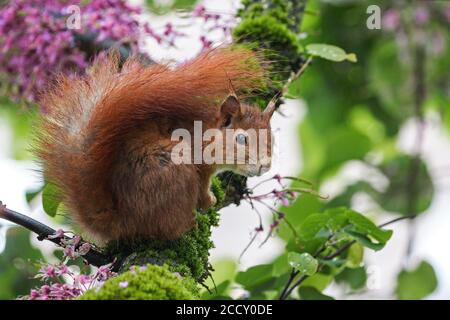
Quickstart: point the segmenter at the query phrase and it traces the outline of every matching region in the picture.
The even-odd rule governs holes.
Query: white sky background
[[[439,278],[439,288],[430,298],[445,299],[450,298],[450,251],[447,246],[450,242],[450,217],[449,213],[450,193],[450,143],[448,134],[444,132],[436,117],[429,117],[423,145],[423,153],[432,175],[436,182],[436,191],[433,203],[428,211],[417,219],[417,235],[410,265],[414,267],[414,262],[424,258],[433,264]],[[10,208],[32,216],[48,224],[52,224],[39,205],[31,212],[25,200],[25,191],[33,188],[39,183],[39,179],[33,171],[34,165],[29,162],[20,162],[11,160],[11,133],[6,123],[0,118],[0,200],[4,201]],[[284,175],[297,175],[301,170],[301,152],[298,140],[298,125],[306,109],[299,101],[290,100],[281,108],[286,117],[276,114],[271,123],[277,137],[276,148],[277,159],[272,170],[263,176],[249,179],[250,186],[277,173]],[[213,237],[216,247],[211,252],[213,265],[215,260],[225,257],[237,259],[249,240],[252,232],[258,224],[258,218],[249,205],[243,204],[239,207],[233,206],[222,209],[220,227],[214,230]],[[406,223],[402,222],[392,226],[395,234],[385,249],[377,253],[366,250],[366,262],[373,272],[371,282],[375,283],[375,288],[352,298],[389,298],[396,281],[395,277],[402,264],[403,254],[406,249]],[[195,56],[201,48],[200,42],[195,38],[185,37],[176,42],[177,48],[163,48],[154,45],[153,40],[148,41],[146,47],[152,58],[158,61],[181,61]],[[281,252],[283,245],[280,240],[272,238],[262,248],[258,248],[258,240],[246,253],[239,264],[241,269],[269,261]],[[345,185],[361,177],[368,175],[367,168],[357,163],[351,163],[341,170],[340,174],[323,188],[322,192],[333,195]],[[175,24],[188,25],[184,30],[189,35],[199,36],[200,30],[199,25],[178,17],[172,13],[165,16],[148,18],[153,27],[162,27],[169,21]],[[406,151],[411,150],[415,137],[415,121],[408,121],[402,130],[398,144],[401,149]],[[233,13],[237,5],[237,1],[218,1],[208,0],[204,2],[207,8],[213,11]],[[364,197],[359,197],[353,201],[356,209],[371,208],[371,202]],[[333,286],[327,291],[341,298],[345,298],[344,292]],[[272,190],[276,184],[267,184],[261,188],[261,193]],[[46,244],[33,240],[35,244],[50,250],[53,244]],[[269,222],[271,216],[263,207],[259,209]],[[2,235],[4,228],[0,228],[0,252],[4,243]],[[380,222],[393,218],[386,215]],[[142,0],[133,0],[135,4]]]

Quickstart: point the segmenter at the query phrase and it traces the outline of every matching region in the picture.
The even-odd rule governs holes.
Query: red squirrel
[[[264,69],[254,53],[246,49],[230,48],[220,48],[204,52],[197,57],[175,68],[160,64],[145,65],[135,58],[129,58],[122,66],[116,54],[108,54],[106,58],[97,59],[83,76],[59,76],[53,85],[41,95],[41,103],[45,111],[38,130],[36,152],[47,181],[57,186],[65,206],[82,229],[94,239],[107,240],[146,236],[169,240],[177,239],[195,226],[194,208],[206,209],[214,205],[215,200],[210,191],[210,179],[219,170],[230,170],[246,175],[257,175],[269,169],[271,152],[270,119],[275,108],[272,103],[263,111],[256,107],[241,102],[237,96],[260,89],[265,77]],[[205,130],[213,128],[223,131],[228,128],[241,129],[265,129],[270,133],[265,141],[269,144],[267,156],[253,164],[176,164],[171,161],[171,150],[177,142],[171,140],[171,132],[180,127],[192,132],[194,121],[201,121]],[[240,143],[246,143],[246,137],[239,136]]]

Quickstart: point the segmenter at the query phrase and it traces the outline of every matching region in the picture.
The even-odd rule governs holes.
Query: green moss
[[[242,19],[241,23],[234,29],[233,36],[238,43],[250,43],[252,47],[263,52],[267,60],[271,61],[268,71],[271,82],[265,95],[254,98],[251,102],[256,103],[263,108],[272,97],[274,93],[278,91],[289,77],[291,73],[297,71],[303,62],[302,52],[303,48],[300,43],[296,32],[300,21],[297,5],[292,4],[292,1],[280,0],[243,0],[243,9],[237,13]]]
[[[143,270],[137,267],[130,271],[125,272],[118,276],[107,280],[101,288],[97,289],[90,289],[79,298],[82,300],[157,300],[168,299],[172,300],[189,299],[196,299],[199,295],[199,291],[194,281],[190,278],[184,278],[170,271],[169,266],[163,266],[147,265]]]
[[[278,23],[282,24],[287,25],[291,24],[292,22],[288,15],[290,6],[292,1],[280,0],[243,0],[242,3],[243,7],[238,13],[239,16],[244,19],[252,19],[257,18],[263,16],[270,16],[276,19]]]
[[[242,41],[254,42],[258,48],[267,49],[267,53],[271,54],[280,60],[275,61],[277,67],[282,67],[282,71],[286,71],[290,72],[294,67],[298,67],[301,57],[302,48],[298,41],[296,34],[290,31],[285,24],[281,24],[274,18],[269,16],[261,16],[256,18],[243,20],[234,30],[235,37]],[[280,75],[272,75],[277,77]]]
[[[124,272],[134,265],[143,265],[150,263],[158,265],[167,264],[171,271],[180,273],[184,276],[189,276],[199,282],[203,282],[209,274],[209,250],[215,246],[210,239],[211,235],[211,228],[218,225],[219,217],[217,210],[214,207],[204,212],[196,211],[197,226],[192,230],[175,241],[163,241],[158,239],[148,238],[142,238],[130,240],[113,241],[107,244],[105,250],[107,254],[113,255],[123,259],[119,272]],[[221,183],[216,177],[212,182],[212,190],[217,200],[217,206],[224,200],[224,193],[221,187]]]
[[[222,183],[220,179],[216,177],[215,176],[212,180],[211,185],[211,189],[216,198],[217,202],[215,206],[217,206],[216,207],[221,205],[225,198],[225,193],[222,188]]]

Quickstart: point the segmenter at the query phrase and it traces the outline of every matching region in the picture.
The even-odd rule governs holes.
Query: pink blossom
[[[79,286],[85,286],[91,284],[93,281],[92,277],[88,275],[82,274],[78,275],[75,275],[74,280],[74,285],[78,287]]]
[[[104,281],[112,276],[116,275],[115,274],[112,270],[111,271],[112,265],[111,263],[103,266],[101,266],[99,267],[95,276],[95,278],[99,281]]]
[[[206,9],[204,5],[200,4],[196,6],[193,11],[192,14],[193,17],[203,17],[205,15]]]
[[[278,200],[283,204],[281,205],[288,206],[289,204],[289,199],[287,197],[290,195],[287,192],[274,190],[272,192],[277,200]]]
[[[270,230],[272,230],[276,228],[276,226],[277,228],[279,224],[279,220],[275,220],[275,222],[274,220],[270,226]]]
[[[83,255],[87,254],[90,250],[91,249],[91,245],[88,243],[83,243],[78,249],[78,253],[83,256]]]
[[[400,13],[398,10],[394,9],[388,9],[383,15],[382,20],[382,24],[385,29],[389,30],[393,30],[397,29],[400,24]]]
[[[211,48],[212,44],[212,41],[208,40],[205,36],[201,36],[200,39],[201,42],[204,50],[205,49]]]
[[[75,250],[73,246],[68,245],[68,246],[65,247],[63,251],[65,257],[66,257],[73,260],[74,259],[78,258],[77,257]]]
[[[273,179],[277,181],[279,183],[281,183],[282,178],[279,174],[275,174],[273,177]]]
[[[74,272],[70,270],[67,264],[68,261],[88,252],[92,246],[88,243],[83,243],[76,252],[75,248],[81,241],[81,236],[75,235],[72,239],[66,238],[61,240],[61,244],[64,248],[64,255],[66,259],[58,265],[46,264],[42,265],[39,271],[35,277],[47,282],[38,289],[32,289],[26,299],[35,300],[66,300],[76,298],[94,285],[98,285],[100,281],[104,281],[117,275],[112,270],[112,263],[99,267],[96,273],[92,275]],[[65,283],[65,279],[72,279],[74,284]],[[60,230],[59,235],[65,235]]]
[[[80,243],[81,239],[82,238],[78,235],[75,235],[71,240],[72,245],[76,246]]]
[[[450,22],[450,5],[448,5],[444,8],[443,13],[447,21]]]
[[[56,234],[50,235],[47,237],[50,239],[64,238],[65,234],[64,230],[60,229],[59,229],[54,233]]]
[[[40,294],[38,290],[32,289],[30,292],[30,294],[28,298],[30,299],[28,300],[35,300],[39,298]]]
[[[421,26],[425,25],[429,20],[429,12],[427,8],[423,6],[419,6],[421,7],[416,8],[415,13],[415,20],[418,25]]]
[[[57,271],[53,265],[49,265],[40,269],[39,272],[36,277],[40,278],[45,281],[45,280],[56,277],[57,275]]]
[[[59,276],[67,274],[70,272],[68,266],[64,264],[63,264],[59,266],[57,271],[57,275]]]
[[[61,72],[82,72],[86,66],[88,57],[75,45],[76,41],[75,36],[77,32],[81,34],[93,33],[98,35],[96,40],[109,39],[129,43],[133,49],[137,48],[141,33],[135,15],[141,11],[137,8],[131,6],[124,0],[95,0],[83,2],[81,6],[79,0],[68,0],[64,1],[54,0],[14,0],[0,7],[0,72],[4,74],[7,82],[14,88],[14,98],[24,98],[30,102],[35,101],[38,93],[47,85],[53,74]],[[67,7],[74,4],[80,6],[82,16],[81,30],[73,31],[66,27]]]

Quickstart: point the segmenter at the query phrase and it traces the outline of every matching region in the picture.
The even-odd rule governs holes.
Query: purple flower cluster
[[[93,0],[89,1],[71,0],[14,0],[0,8],[0,73],[2,82],[8,86],[8,93],[14,99],[29,102],[36,101],[39,93],[48,83],[55,73],[83,73],[91,57],[81,49],[79,41],[80,36],[88,36],[95,44],[107,40],[114,41],[117,45],[124,44],[130,46],[133,51],[137,51],[141,40],[141,36],[149,36],[156,40],[157,44],[166,44],[173,47],[177,38],[186,35],[170,23],[166,23],[163,30],[156,32],[147,22],[139,23],[138,16],[141,12],[140,8],[131,6],[124,0]],[[213,43],[208,37],[219,29],[222,41],[231,40],[231,29],[235,24],[235,14],[225,14],[208,12],[203,5],[198,5],[188,17],[202,21],[202,34],[198,37],[204,48],[210,48]],[[80,22],[75,25],[74,21]]]
[[[412,6],[412,10],[402,10],[402,7],[392,7],[384,11],[382,17],[382,28],[392,33],[399,47],[403,47],[412,41],[421,42],[425,42],[427,47],[431,47],[431,52],[436,56],[444,55],[447,42],[445,35],[445,31],[450,21],[450,5],[437,2],[425,1]],[[407,31],[408,25],[416,27],[414,32],[409,35]],[[435,19],[431,19],[434,14],[441,15]]]
[[[80,236],[75,236],[70,239],[65,236],[65,231],[58,230],[54,236],[60,238],[64,248],[64,260],[58,264],[43,264],[35,277],[45,282],[40,288],[32,289],[29,295],[23,298],[31,300],[66,300],[75,298],[97,285],[116,275],[112,270],[112,263],[99,267],[96,272],[90,275],[74,272],[67,264],[68,262],[84,255],[90,250],[91,245],[87,243],[82,243]]]
[[[51,285],[44,285],[38,290],[31,290],[30,294],[28,298],[30,300],[68,300],[76,297],[81,294],[81,290],[67,284],[56,283]]]
[[[220,32],[220,41],[227,42],[231,41],[232,28],[237,24],[237,20],[234,14],[229,14],[209,11],[204,5],[200,4],[193,9],[192,13],[192,17],[198,19],[202,20],[202,33],[199,37],[204,49],[209,48],[213,45],[213,41],[209,37],[210,34],[214,32]]]
[[[94,0],[90,1],[68,0],[15,0],[0,8],[0,70],[9,86],[12,98],[22,98],[26,101],[35,101],[38,93],[46,84],[54,73],[63,72],[82,72],[86,66],[89,57],[76,46],[75,34],[94,34],[98,42],[109,39],[122,43],[126,42],[133,47],[137,46],[140,34],[140,26],[136,19],[139,9],[129,5],[123,0]],[[67,10],[72,5],[79,5],[80,12],[79,29],[68,28],[69,19],[74,13]]]

